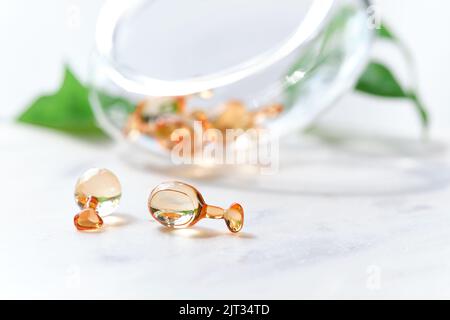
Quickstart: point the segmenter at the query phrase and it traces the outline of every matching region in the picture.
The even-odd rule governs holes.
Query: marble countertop
[[[366,137],[350,138],[335,132],[332,138],[312,136],[296,137],[281,146],[280,172],[272,176],[248,175],[228,173],[224,176],[195,178],[191,175],[140,168],[122,159],[112,145],[91,143],[43,129],[11,124],[0,124],[0,197],[2,201],[0,241],[0,298],[184,298],[188,299],[301,298],[450,298],[450,207],[450,161],[447,142],[424,142]],[[192,183],[201,190],[206,200],[214,204],[226,206],[238,201],[245,207],[246,219],[242,234],[230,234],[220,221],[205,221],[189,230],[168,231],[152,220],[146,208],[147,193],[159,182],[175,178]],[[72,196],[75,180],[84,170],[93,166],[110,168],[120,177],[123,188],[123,198],[118,212],[106,220],[104,232],[87,234],[75,231],[72,220],[77,208]]]

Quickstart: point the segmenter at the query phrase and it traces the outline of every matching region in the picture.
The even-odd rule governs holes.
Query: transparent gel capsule
[[[119,204],[121,196],[121,186],[119,180],[112,172],[107,169],[92,168],[85,172],[78,180],[75,187],[75,199],[78,205],[82,209],[92,208],[102,217],[109,215],[116,210]]]
[[[217,219],[224,219],[228,228],[232,232],[238,232],[242,229],[244,221],[244,212],[242,207],[238,204],[234,204],[228,209],[224,209],[206,204],[201,194],[193,187],[181,182],[175,181],[160,184],[153,190],[149,198],[148,203],[149,211],[154,218],[164,226],[172,228],[184,228],[192,226],[200,220],[204,218]]]
[[[214,127],[220,130],[233,129],[248,129],[254,126],[252,114],[241,101],[230,101],[222,106],[222,111],[219,116],[215,119],[214,123]]]
[[[155,123],[155,129],[154,136],[161,146],[171,151],[185,136],[192,136],[192,128],[189,126],[187,121],[179,117],[174,117],[166,116],[158,119]],[[176,137],[174,139],[174,132]]]
[[[263,107],[253,112],[253,116],[255,125],[259,125],[264,122],[268,120],[273,119],[281,115],[284,110],[284,105],[278,103],[274,103]]]
[[[130,116],[124,130],[125,134],[129,136],[130,138],[141,135],[147,135],[152,137],[158,134],[158,130],[162,130],[157,127],[157,122],[161,120],[165,116],[182,115],[184,112],[186,104],[186,97],[163,97],[161,98],[148,98],[139,102],[136,107],[135,111]]]
[[[243,210],[242,206],[236,203],[235,203],[227,210],[225,210],[224,215],[224,219],[226,223],[228,228],[233,232],[237,232],[241,230],[243,225]]]
[[[93,231],[97,230],[101,228],[103,224],[103,220],[102,219],[93,208],[88,208],[83,210],[74,217],[74,223],[77,229],[81,231]]]

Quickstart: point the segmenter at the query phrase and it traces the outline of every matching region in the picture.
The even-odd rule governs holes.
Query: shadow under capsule
[[[217,231],[212,229],[201,227],[195,227],[183,229],[179,229],[169,228],[161,226],[157,229],[162,233],[167,234],[178,237],[196,239],[206,239],[220,237],[229,237],[245,239],[256,239],[256,236],[252,234],[244,232],[235,233],[231,233],[227,231]]]
[[[129,214],[120,213],[116,214],[112,214],[102,218],[104,222],[104,226],[109,228],[112,227],[121,227],[129,225],[133,223],[137,220],[134,216],[133,216]]]

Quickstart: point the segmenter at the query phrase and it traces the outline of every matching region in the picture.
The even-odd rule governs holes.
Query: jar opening
[[[312,37],[322,26],[334,4],[334,0],[248,0],[244,2],[237,0],[219,0],[215,1],[195,0],[147,0],[121,1],[111,0],[106,3],[100,14],[97,26],[97,50],[106,67],[107,75],[119,86],[130,92],[148,95],[184,95],[209,90],[238,81],[263,70],[287,56]]]

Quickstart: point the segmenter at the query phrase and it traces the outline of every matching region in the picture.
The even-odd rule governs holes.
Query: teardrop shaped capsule
[[[163,225],[170,228],[186,228],[194,225],[200,220],[204,218],[215,219],[224,219],[228,228],[232,232],[238,232],[242,229],[244,220],[244,212],[242,207],[238,204],[233,204],[229,209],[225,210],[219,207],[206,204],[201,194],[194,187],[182,182],[176,181],[171,182],[166,182],[159,185],[151,192],[148,202],[148,207],[153,218]]]

